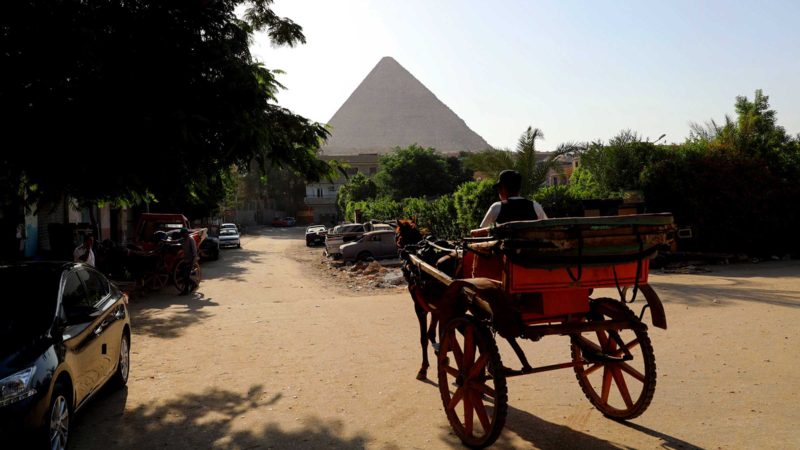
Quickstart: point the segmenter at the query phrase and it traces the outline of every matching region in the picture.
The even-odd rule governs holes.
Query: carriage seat
[[[649,258],[655,255],[657,249],[673,241],[675,228],[672,215],[668,213],[623,216],[577,217],[511,222],[473,230],[471,239],[467,239],[468,248],[479,255],[507,255],[513,264],[529,267],[553,268],[574,265],[604,265],[624,263]]]

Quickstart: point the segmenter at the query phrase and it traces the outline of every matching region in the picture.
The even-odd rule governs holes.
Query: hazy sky
[[[732,113],[736,95],[753,96],[754,89],[763,88],[778,116],[778,122],[793,134],[800,133],[800,1],[523,1],[433,0],[373,1],[361,0],[275,0],[275,11],[302,25],[308,44],[293,48],[274,48],[263,35],[256,37],[252,53],[269,68],[287,72],[278,78],[288,89],[279,95],[279,104],[316,121],[327,122],[383,55],[393,57],[493,146],[513,148],[519,135],[530,125],[541,128],[546,138],[539,147],[546,151],[566,141],[606,140],[627,127],[653,139],[666,132],[668,142],[681,142],[687,135],[690,122],[703,122]]]

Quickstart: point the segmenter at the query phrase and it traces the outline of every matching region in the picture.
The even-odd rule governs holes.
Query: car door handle
[[[103,332],[104,328],[108,325],[108,320],[103,320],[99,326],[95,328],[94,333],[95,335],[99,335]]]

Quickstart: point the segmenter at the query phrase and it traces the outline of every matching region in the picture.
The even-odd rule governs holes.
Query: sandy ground
[[[206,449],[332,448],[429,449],[461,447],[446,421],[435,382],[420,382],[414,378],[420,362],[416,319],[407,292],[397,288],[356,294],[333,284],[315,268],[315,254],[305,248],[300,229],[265,229],[243,241],[243,249],[224,251],[222,260],[204,265],[204,281],[196,297],[174,297],[171,292],[139,299],[131,307],[134,328],[131,378],[127,390],[102,393],[79,413],[72,438],[72,449]],[[800,261],[712,267],[712,273],[697,275],[651,275],[651,282],[664,299],[670,330],[651,329],[659,376],[655,397],[647,413],[627,424],[612,422],[591,408],[569,370],[509,379],[509,415],[496,448],[800,448],[800,378],[797,367],[800,332]],[[558,336],[524,346],[537,365],[568,360],[568,341]],[[505,347],[504,360],[511,361]]]

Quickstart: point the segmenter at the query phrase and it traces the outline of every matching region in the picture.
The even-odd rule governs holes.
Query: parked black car
[[[65,262],[32,262],[0,266],[0,389],[0,434],[3,447],[9,442],[25,443],[19,448],[66,449],[73,415],[108,381],[118,388],[127,384],[130,363],[130,325],[126,295],[122,293],[100,273],[85,265]]]
[[[218,260],[220,253],[220,242],[218,237],[214,236],[207,236],[200,245],[199,250],[199,255],[201,260]]]
[[[314,245],[323,244],[325,243],[326,231],[326,227],[323,225],[312,225],[307,227],[305,233],[306,245],[310,247]]]

